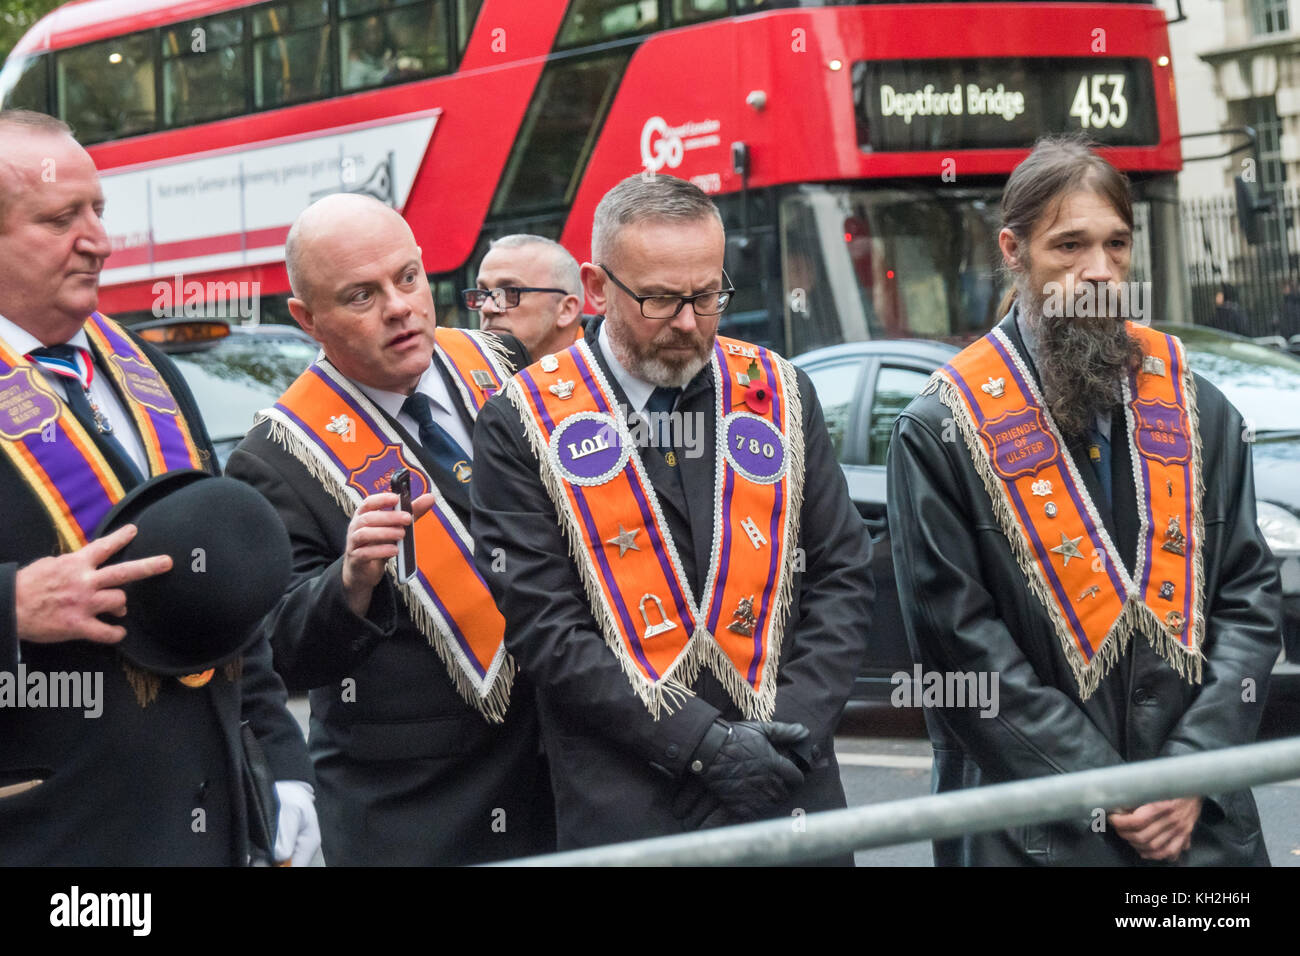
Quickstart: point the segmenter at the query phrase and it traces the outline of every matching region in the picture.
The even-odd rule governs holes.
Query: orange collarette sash
[[[793,365],[766,349],[719,337],[712,353],[717,438],[714,525],[710,565],[702,599],[696,602],[634,437],[626,416],[585,340],[522,371],[508,384],[506,393],[521,413],[548,492],[557,510],[597,623],[636,691],[656,720],[693,681],[707,663],[747,718],[769,718],[774,710],[781,641],[790,605],[803,486],[802,409]],[[770,386],[771,402],[761,415],[747,409],[743,389],[752,380]]]
[[[1179,340],[1130,322],[1128,331],[1143,344],[1143,368],[1124,382],[1127,432],[1140,517],[1135,573],[1130,577],[1023,360],[1006,334],[997,329],[963,351],[935,375],[930,384],[953,414],[992,501],[993,509],[1032,591],[1046,608],[1084,699],[1088,698],[1125,647],[1132,631],[1141,632],[1180,675],[1192,682],[1200,682],[1204,628],[1201,548],[1203,537],[1201,470],[1194,381]]]
[[[270,420],[272,437],[301,462],[349,516],[365,497],[389,490],[389,477],[402,466],[412,473],[412,499],[432,491],[436,503],[414,525],[418,571],[405,582],[398,579],[395,559],[387,569],[414,622],[440,656],[461,698],[491,722],[502,723],[507,711],[515,667],[504,646],[504,621],[473,561],[473,539],[397,432],[368,398],[325,359],[314,363],[259,420]],[[495,340],[474,332],[441,327],[436,334],[435,361],[445,362],[456,380],[462,401],[473,418],[509,376]]]
[[[63,550],[70,552],[85,546],[101,520],[124,495],[124,488],[93,439],[36,367],[0,339],[0,447],[50,516]],[[135,424],[147,457],[151,477],[176,469],[205,468],[177,402],[159,372],[119,325],[98,313],[92,313],[84,328],[93,349],[116,385],[119,398]]]

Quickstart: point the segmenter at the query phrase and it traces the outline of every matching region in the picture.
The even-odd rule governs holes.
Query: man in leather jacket
[[[989,674],[999,690],[997,713],[948,700],[924,713],[934,748],[934,789],[939,792],[1245,744],[1254,740],[1280,638],[1279,588],[1275,563],[1256,525],[1251,456],[1241,416],[1212,384],[1185,370],[1178,340],[1122,320],[1125,310],[1100,308],[1105,292],[1125,288],[1132,240],[1132,212],[1124,177],[1075,139],[1044,140],[1013,174],[1004,195],[1000,247],[1017,287],[1014,303],[996,329],[955,358],[897,420],[890,448],[889,488],[895,564],[909,642],[925,672]],[[1250,791],[1196,795],[1134,807],[1104,807],[1083,818],[935,842],[936,864],[1268,865],[1257,812]]]

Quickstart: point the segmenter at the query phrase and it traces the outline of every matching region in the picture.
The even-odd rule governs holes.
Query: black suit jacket
[[[365,619],[349,609],[342,588],[342,559],[349,519],[306,468],[271,439],[265,422],[252,430],[230,456],[226,472],[260,490],[281,513],[294,547],[294,572],[289,591],[263,623],[279,670],[291,687],[311,690],[310,750],[316,769],[324,854],[328,865],[421,865],[473,863],[545,852],[555,846],[549,784],[542,758],[532,690],[524,677],[516,676],[505,724],[491,724],[458,695],[441,659],[412,621],[386,576],[377,587]],[[460,518],[468,524],[468,498],[464,485],[424,456],[417,441],[389,418]],[[516,364],[526,362],[526,353],[513,337],[503,337]],[[447,369],[435,361],[454,398],[458,394]],[[471,432],[475,425],[456,398],[452,400]]]
[[[190,689],[171,678],[162,679],[158,698],[143,709],[134,697],[116,648],[83,641],[18,645],[14,612],[15,576],[19,568],[60,551],[57,535],[38,500],[5,458],[0,459],[0,496],[7,520],[0,522],[0,670],[16,674],[19,653],[26,672],[86,672],[102,675],[102,715],[88,718],[80,708],[0,709],[0,786],[41,778],[45,782],[27,792],[0,798],[0,863],[96,865],[227,865],[246,860],[247,828],[240,772],[240,721],[250,720],[277,779],[313,780],[301,732],[285,706],[285,688],[271,668],[269,647],[261,641],[245,654],[242,680],[230,681],[220,670],[205,688]],[[189,389],[172,363],[153,348],[134,339],[167,382],[207,462],[216,459]]]
[[[998,674],[998,716],[982,718],[976,708],[935,709],[924,712],[934,748],[935,790],[942,791],[1248,743],[1256,734],[1272,666],[1279,649],[1279,584],[1274,562],[1256,524],[1250,446],[1241,441],[1242,419],[1217,389],[1198,376],[1196,382],[1203,453],[1206,654],[1203,683],[1190,685],[1138,635],[1086,702],[1080,699],[1074,678],[1043,607],[1029,591],[962,440],[944,441],[951,413],[935,394],[919,396],[897,420],[889,456],[889,497],[896,576],[910,645],[926,671],[992,672]],[[935,858],[941,864],[1052,863],[1122,865],[1142,862],[1130,845],[1111,831],[1096,832],[1090,818],[935,842]],[[1268,862],[1250,791],[1209,795],[1182,864],[1232,864]],[[1112,425],[1112,506],[1108,508],[1081,442],[1068,446],[1080,474],[1130,572],[1134,568],[1139,520],[1124,420],[1118,414]],[[1013,313],[1000,325],[1027,358]],[[1253,682],[1255,697],[1245,693],[1245,679]]]
[[[718,681],[706,669],[693,684],[695,694],[677,711],[653,721],[596,626],[516,408],[501,394],[484,406],[475,435],[475,480],[471,490],[473,526],[478,558],[507,621],[507,646],[537,685],[544,737],[553,775],[560,847],[577,847],[679,832],[697,826],[702,795],[697,778],[686,772],[693,753],[715,718],[743,719]],[[799,545],[806,556],[806,570],[794,577],[795,596],[781,650],[775,720],[803,723],[813,734],[804,752],[813,769],[786,803],[770,809],[773,816],[845,806],[832,736],[865,650],[872,597],[869,536],[847,493],[811,383],[798,372],[807,463]],[[707,572],[712,537],[716,434],[712,374],[707,367],[684,390],[677,407],[684,415],[698,414],[705,423],[700,456],[680,456],[685,494],[659,455],[642,455],[695,594]],[[592,323],[587,339],[625,409],[628,401],[608,370],[596,339],[599,323]],[[496,547],[505,553],[505,571],[488,575],[487,562]]]

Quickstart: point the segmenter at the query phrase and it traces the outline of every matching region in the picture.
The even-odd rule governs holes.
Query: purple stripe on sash
[[[768,626],[768,617],[772,610],[770,598],[774,596],[775,588],[770,586],[763,593],[754,634],[754,649],[748,673],[748,682],[753,685],[757,677],[757,667],[763,651],[763,638]],[[770,555],[767,581],[774,585],[776,578],[777,544],[781,532],[780,525],[782,506],[788,478],[784,478],[774,488],[776,496],[774,500],[769,529]]]
[[[178,407],[175,416],[158,412],[135,400],[129,394],[123,397],[128,399],[128,407],[132,404],[136,405],[151,424],[156,436],[165,471],[193,468],[195,464],[188,447],[180,420],[179,404],[173,395],[172,401]],[[144,354],[124,335],[118,335],[100,313],[96,312],[91,314],[91,319],[115,354],[125,358],[132,358],[152,368]],[[160,385],[170,390],[160,372],[154,369]],[[147,436],[141,435],[142,444],[147,452],[149,443]]]
[[[476,412],[481,409],[481,405],[477,400],[475,395],[474,386],[471,380],[467,379],[457,363],[451,360],[450,356],[445,353],[447,360],[446,364],[450,366],[457,376],[465,386],[467,395],[474,404]]]
[[[630,487],[643,517],[652,549],[670,587],[670,597],[676,607],[679,618],[694,629],[694,615],[680,587],[657,524],[653,519],[653,510],[642,491],[634,466],[629,461],[622,473],[628,475]],[[611,408],[597,384],[585,358],[580,350],[574,349],[575,366],[594,399],[600,413],[613,415]],[[579,485],[573,488],[580,496],[585,494]],[[592,542],[599,548],[599,543],[592,532]],[[613,579],[609,578],[612,590]]]
[[[1027,531],[1031,545],[1060,604],[1064,609],[1072,629],[1082,646],[1085,657],[1091,661],[1094,651],[1078,619],[1050,560],[1050,554],[1039,537],[1028,515],[1023,501],[1014,483],[1003,483]],[[954,372],[949,365],[944,367],[966,397],[969,406],[977,417],[981,416],[978,403],[962,377]]]
[[[711,634],[716,632],[722,608],[723,590],[722,585],[726,580],[729,569],[730,547],[732,535],[731,524],[729,520],[729,506],[734,492],[735,472],[724,459],[718,466],[724,469],[722,500],[719,505],[722,523],[722,533],[721,550],[718,573],[716,578],[714,606],[711,611],[707,626]]]
[[[73,443],[66,428],[61,424],[56,424],[55,441],[45,442],[40,433],[25,436],[20,442],[46,473],[70,510],[73,520],[82,530],[89,541],[99,523],[115,503],[93,472],[87,460]],[[91,439],[88,444],[97,453],[97,447]],[[112,470],[105,465],[104,471],[112,475]]]
[[[767,582],[775,584],[777,552],[776,542],[780,539],[780,520],[784,495],[790,467],[788,441],[785,448],[787,476],[774,488],[775,496],[769,526],[770,557]],[[753,684],[757,676],[757,666],[763,650],[762,636],[767,629],[770,610],[770,587],[763,595],[754,636],[754,653],[748,673],[749,684]],[[782,427],[784,411],[784,400],[780,396],[775,384],[777,380],[768,350],[760,348],[760,356],[765,370],[772,384],[771,391],[773,399],[770,409],[770,418],[784,437],[786,431]]]
[[[527,389],[532,397],[534,405],[539,411],[546,429],[548,441],[550,433],[554,431],[555,425],[541,396],[538,388],[531,374],[526,371],[522,371],[518,373],[518,379]]]
[[[602,575],[614,600],[615,607],[636,658],[650,675],[652,681],[659,681],[660,674],[652,667],[645,655],[641,645],[641,638],[636,631],[621,593],[616,584],[603,545],[599,540],[593,519],[581,491],[581,486],[570,486],[575,493],[575,499],[590,542]]]
[[[1188,557],[1184,559],[1185,576],[1183,592],[1183,615],[1185,621],[1190,622],[1192,610],[1192,580],[1193,548],[1200,547],[1200,542],[1195,540],[1195,529],[1192,518],[1191,507],[1194,491],[1192,484],[1192,468],[1193,456],[1189,455],[1187,463],[1180,466],[1184,473],[1183,517],[1181,524],[1185,531],[1185,552]],[[1169,372],[1174,389],[1175,400],[1181,411],[1186,407],[1182,379],[1184,373],[1176,343],[1166,336],[1168,350],[1171,358]],[[1190,647],[1191,627],[1186,625],[1179,639],[1183,644]],[[1189,435],[1189,442],[1195,442],[1195,436]]]
[[[1144,564],[1141,570],[1142,596],[1145,603],[1153,568],[1153,544],[1157,532],[1154,513],[1154,490],[1151,486],[1150,470],[1148,460],[1139,447],[1137,454],[1138,461],[1142,470],[1143,484],[1147,491],[1146,500],[1144,504],[1145,516],[1148,531],[1143,558]],[[1131,385],[1133,400],[1130,409],[1139,401],[1138,382],[1138,372],[1131,375]]]
[[[1069,451],[1061,445],[1057,450],[1061,460],[1060,468],[1063,478],[1063,483],[1085,525],[1085,531],[1095,551],[1105,555],[1099,528],[1093,524],[1075,483],[1072,479],[1065,459]],[[1003,359],[1009,371],[1029,403],[1032,393],[1025,379],[1001,342],[994,336],[989,339]],[[1121,597],[1121,605],[1127,600],[1127,591],[1118,572],[1109,560],[1104,560],[1105,570],[1112,585]],[[1033,523],[1027,520],[1026,525],[1032,529]]]

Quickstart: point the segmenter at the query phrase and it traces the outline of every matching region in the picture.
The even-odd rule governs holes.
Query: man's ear
[[[318,340],[314,332],[315,321],[314,316],[303,300],[291,296],[287,301],[288,308],[292,316],[302,329],[314,339]]]
[[[580,319],[582,312],[583,299],[576,295],[566,295],[561,301],[556,324],[559,329],[567,329]]]
[[[581,264],[580,273],[586,298],[591,304],[596,314],[604,314],[606,310],[607,289],[606,285],[607,277],[605,271],[593,263],[588,262]]]
[[[1010,229],[1004,227],[999,231],[998,240],[1005,265],[1010,269],[1017,271],[1021,269],[1021,242]]]

